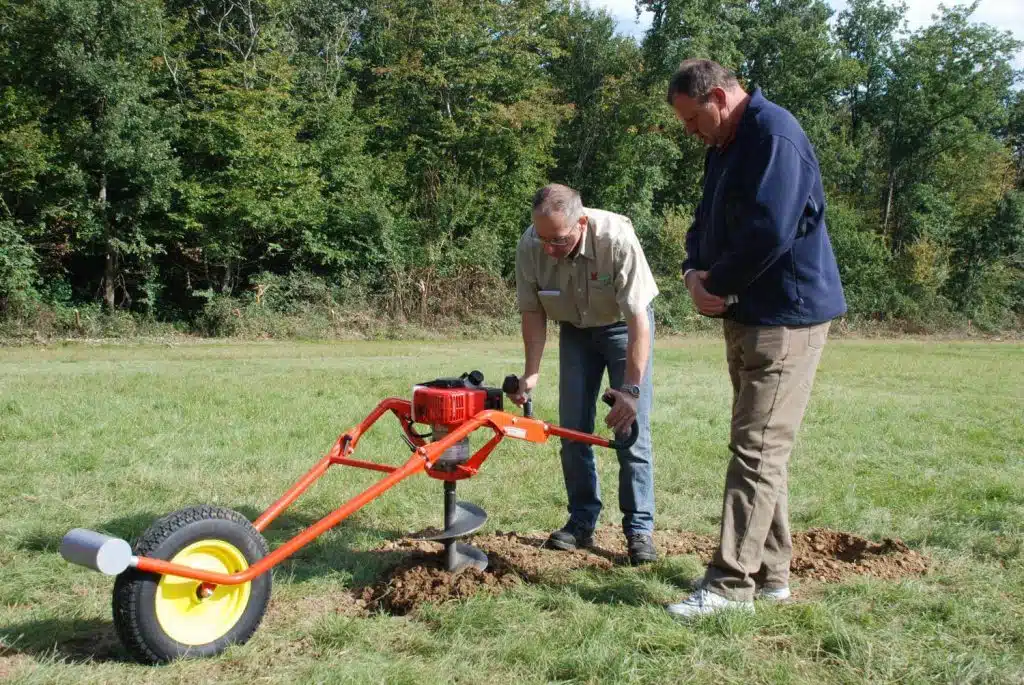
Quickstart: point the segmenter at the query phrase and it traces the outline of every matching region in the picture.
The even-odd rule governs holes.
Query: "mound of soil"
[[[628,563],[624,538],[618,529],[607,527],[596,531],[594,545],[591,549],[566,552],[543,548],[546,533],[522,534],[507,532],[476,536],[465,541],[487,553],[489,564],[485,572],[470,568],[454,574],[444,570],[440,543],[406,540],[390,542],[377,551],[400,557],[376,584],[356,590],[357,603],[371,610],[380,609],[399,616],[409,613],[425,602],[438,603],[466,598],[479,592],[499,592],[518,583],[560,582],[566,572],[582,568],[609,569],[616,565]],[[812,529],[793,534],[794,554],[791,569],[792,578],[805,581],[836,582],[852,576],[865,575],[891,580],[922,574],[928,569],[927,559],[898,540],[887,539],[877,543],[849,533],[822,529]],[[684,531],[655,531],[655,544],[661,556],[695,555],[707,564],[717,547],[717,539]]]
[[[906,577],[925,574],[928,567],[928,560],[920,554],[909,549],[902,541],[888,538],[876,543],[852,534],[823,529],[811,529],[793,535],[793,558],[790,568],[794,577],[835,583],[852,575],[867,575],[882,579],[895,580]]]

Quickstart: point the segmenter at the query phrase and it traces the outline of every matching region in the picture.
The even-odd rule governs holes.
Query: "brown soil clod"
[[[928,560],[920,554],[908,548],[902,541],[887,538],[877,543],[852,534],[817,528],[793,534],[793,559],[790,567],[795,577],[835,583],[856,574],[891,580],[924,574],[928,568]]]
[[[567,552],[543,548],[545,533],[522,534],[506,532],[474,536],[466,541],[488,554],[489,564],[486,570],[467,569],[455,574],[444,571],[440,543],[411,540],[391,541],[376,551],[399,557],[397,561],[375,584],[355,590],[357,602],[371,610],[382,610],[395,615],[406,615],[425,602],[439,603],[467,598],[479,592],[496,593],[521,583],[558,582],[565,572],[580,569],[606,569],[628,563],[624,538],[618,530],[609,527],[596,530],[594,546],[590,549]],[[928,569],[928,560],[898,540],[886,539],[878,543],[850,533],[819,528],[793,533],[793,558],[790,572],[796,580],[834,582],[860,575],[892,580],[922,574]],[[684,531],[655,531],[655,543],[661,558],[693,554],[707,564],[717,547],[717,539]]]

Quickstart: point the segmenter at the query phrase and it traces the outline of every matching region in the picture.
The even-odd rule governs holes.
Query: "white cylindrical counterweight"
[[[127,541],[85,529],[77,528],[71,530],[64,536],[59,550],[62,557],[69,562],[84,566],[108,575],[118,575],[132,564],[132,549]]]

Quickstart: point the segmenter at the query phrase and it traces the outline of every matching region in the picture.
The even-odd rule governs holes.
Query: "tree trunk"
[[[883,235],[887,235],[889,223],[891,215],[894,194],[895,176],[895,168],[891,165],[888,176],[887,198],[883,218]]]
[[[225,261],[224,268],[224,274],[221,286],[221,292],[224,294],[230,294],[233,289],[233,273],[231,260],[229,259]]]
[[[852,133],[854,141],[858,140],[857,136],[859,131],[860,120],[859,111],[859,102],[857,96],[857,87],[855,84],[852,89],[851,102],[851,111]]]
[[[113,312],[115,305],[115,285],[117,273],[116,252],[114,245],[114,238],[113,229],[108,220],[106,213],[107,191],[107,179],[105,173],[101,177],[99,196],[100,212],[105,228],[105,249],[106,247],[103,283],[103,295],[104,303],[108,311]]]

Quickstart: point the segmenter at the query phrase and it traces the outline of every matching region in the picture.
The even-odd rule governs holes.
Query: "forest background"
[[[0,0],[0,335],[6,339],[152,335],[344,337],[515,333],[514,248],[529,219],[530,197],[539,186],[554,180],[580,189],[586,204],[630,216],[662,288],[655,310],[661,330],[692,331],[714,326],[694,311],[678,277],[686,233],[700,192],[703,146],[687,138],[664,98],[668,78],[683,58],[715,58],[797,116],[817,149],[828,199],[827,220],[851,308],[840,329],[1018,334],[1024,329],[1024,91],[1014,62],[1023,46],[1010,32],[973,20],[977,4],[941,9],[930,23],[909,31],[906,7],[873,0],[851,0],[838,15],[820,0],[639,0],[650,26],[636,37],[619,34],[609,13],[570,2],[523,0]]]

